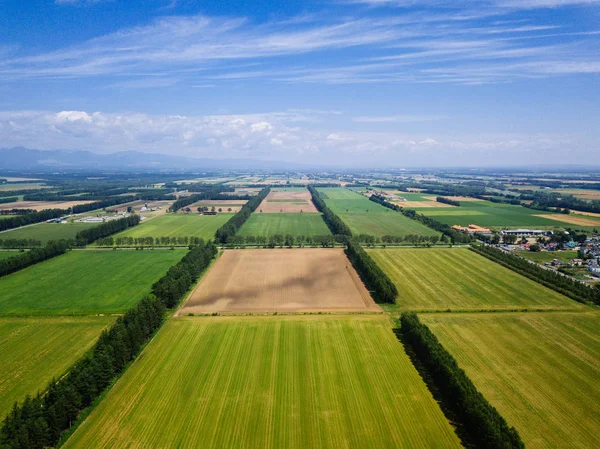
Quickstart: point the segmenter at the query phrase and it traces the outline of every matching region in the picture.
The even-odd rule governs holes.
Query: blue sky
[[[212,158],[250,158],[356,166],[462,166],[581,163],[600,164],[600,0],[337,0],[276,2],[163,0],[130,1],[120,0],[0,0],[0,147],[23,146],[41,149],[86,149],[102,153],[127,150]]]

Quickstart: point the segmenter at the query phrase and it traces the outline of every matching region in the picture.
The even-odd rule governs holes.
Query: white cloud
[[[57,112],[56,117],[57,121],[62,122],[68,122],[83,121],[89,123],[93,122],[90,115],[83,111],[62,111],[58,113]]]
[[[263,121],[264,122],[253,123],[250,127],[251,132],[255,133],[260,132],[267,132],[273,129],[273,125],[271,123]]]
[[[114,113],[75,111],[0,111],[0,140],[4,147],[19,146],[41,149],[85,149],[103,153],[128,150],[199,157],[275,159],[315,164],[324,163],[340,166],[353,165],[362,167],[416,165],[428,166],[448,164],[482,165],[515,163],[536,163],[562,159],[566,150],[572,159],[583,157],[590,163],[600,163],[598,140],[592,136],[533,134],[464,135],[459,138],[442,134],[429,135],[401,132],[368,132],[360,129],[360,123],[348,121],[344,130],[321,122],[316,129],[310,121],[299,127],[296,112],[276,112],[259,114],[191,116],[175,115],[152,115],[137,113]]]

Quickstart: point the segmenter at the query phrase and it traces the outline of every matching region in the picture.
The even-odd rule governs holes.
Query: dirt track
[[[352,311],[380,311],[381,309],[375,304],[350,263],[341,249],[312,249],[226,250],[216,263],[202,280],[178,314],[222,312],[296,312],[323,311],[343,312]]]

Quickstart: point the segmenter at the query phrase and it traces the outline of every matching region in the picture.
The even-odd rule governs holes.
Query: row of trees
[[[76,205],[72,207],[72,213],[77,214],[87,212],[92,210],[101,209],[113,206],[118,205],[136,200],[136,196],[118,196],[120,197],[109,198],[101,201],[85,204]]]
[[[203,200],[224,200],[233,199],[237,200],[244,199],[251,199],[250,195],[245,197],[223,194],[223,192],[231,192],[235,190],[230,187],[223,186],[203,185],[202,188],[198,188],[197,190],[192,190],[188,189],[189,191],[200,192],[189,195],[180,197],[178,200],[174,202],[170,209],[171,211],[176,212],[180,209],[184,208],[196,202]]]
[[[47,209],[39,212],[34,211],[29,213],[16,216],[0,220],[0,231],[12,229],[32,224],[43,222],[51,219],[55,219],[67,214],[68,214],[68,210],[56,209]]]
[[[75,239],[77,246],[84,246],[97,240],[102,239],[116,233],[137,225],[140,223],[140,216],[135,214],[116,220],[112,220],[91,228],[83,230],[77,233]]]
[[[230,239],[228,244],[234,247],[251,246],[260,246],[272,248],[277,247],[286,247],[290,248],[294,246],[300,247],[311,246],[315,247],[319,246],[326,248],[327,247],[332,247],[337,243],[346,243],[347,236],[340,235],[336,236],[330,235],[322,235],[306,236],[302,235],[298,236],[277,234],[268,237],[264,236],[245,236],[237,235]]]
[[[239,229],[262,202],[270,192],[270,188],[266,187],[253,197],[241,208],[239,212],[234,215],[220,228],[216,232],[215,236],[217,242],[224,244],[230,242],[236,234]]]
[[[0,260],[0,277],[20,270],[29,266],[65,253],[70,247],[69,241],[62,240],[60,241],[49,241],[45,247],[31,249],[30,251],[19,253],[15,256]]]
[[[193,246],[203,244],[203,239],[194,236],[186,237],[171,237],[167,236],[157,237],[153,237],[149,236],[145,237],[132,237],[124,236],[115,238],[110,236],[96,241],[96,244],[100,246],[127,246],[154,247],[177,246]]]
[[[570,213],[571,210],[583,211],[593,213],[600,213],[600,200],[594,200],[590,201],[574,197],[573,195],[558,194],[550,192],[535,192],[529,195],[523,195],[523,199],[530,199],[534,201],[531,204],[523,206],[539,210],[550,211],[556,211],[557,209],[564,213]]]
[[[110,330],[103,332],[93,348],[69,370],[68,374],[57,380],[52,380],[43,394],[39,394],[32,398],[27,396],[22,404],[15,404],[5,419],[0,430],[0,449],[39,449],[55,446],[64,431],[69,429],[76,420],[82,410],[89,406],[99,396],[136,356],[143,345],[163,323],[165,309],[163,303],[155,297],[147,297],[123,316],[118,318]]]
[[[316,188],[309,184],[308,189],[311,194],[313,203],[317,209],[323,214],[322,216],[333,235],[345,235],[351,238],[352,233],[348,226],[332,211],[327,206],[324,200],[320,196]]]
[[[588,286],[572,278],[548,269],[543,268],[524,259],[518,256],[510,254],[494,247],[485,245],[473,245],[471,249],[493,261],[496,262],[568,297],[582,303],[587,303],[592,302],[600,306],[600,288]]]
[[[453,243],[469,243],[473,240],[470,235],[453,229],[451,226],[440,222],[432,218],[418,213],[414,210],[410,209],[405,209],[389,202],[384,197],[377,195],[371,195],[370,200],[393,210],[400,212],[407,217],[420,222],[426,226],[444,234]]]
[[[509,427],[505,420],[477,389],[465,373],[458,365],[453,356],[441,345],[436,337],[427,326],[421,323],[417,315],[413,312],[402,313],[399,333],[403,342],[408,345],[436,387],[436,392],[443,397],[442,406],[450,410],[452,415],[456,416],[469,441],[477,447],[496,449],[524,448],[525,446],[515,428]]]
[[[459,201],[456,201],[449,198],[438,196],[436,199],[436,201],[442,203],[458,207],[462,206],[461,205]]]
[[[0,198],[0,204],[2,204],[16,202],[18,201],[18,197],[2,197],[4,198]]]
[[[40,449],[53,446],[59,441],[62,433],[70,428],[84,409],[90,406],[138,354],[143,346],[160,327],[164,321],[165,307],[175,307],[218,251],[212,243],[202,244],[191,248],[181,261],[169,270],[167,274],[153,286],[154,295],[148,296],[117,320],[110,330],[103,332],[92,349],[70,369],[65,376],[57,380],[52,380],[43,394],[39,394],[32,398],[27,396],[22,404],[15,404],[0,428],[0,449]]]
[[[211,242],[206,243],[202,242],[199,245],[190,247],[190,250],[177,264],[170,268],[166,275],[154,284],[152,288],[152,292],[161,302],[166,308],[172,308],[176,306],[188,290],[197,280],[200,275],[209,265],[218,252],[218,248]]]
[[[0,248],[13,249],[21,249],[37,247],[43,246],[42,245],[41,241],[33,239],[0,239]]]
[[[394,303],[398,293],[396,286],[390,279],[371,258],[357,242],[352,239],[347,242],[346,254],[368,289],[370,290],[375,301],[379,303]]]

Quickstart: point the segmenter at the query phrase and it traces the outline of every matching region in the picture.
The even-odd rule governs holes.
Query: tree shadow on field
[[[215,305],[218,301],[226,298],[237,304],[261,297],[266,297],[277,294],[282,290],[289,288],[299,287],[305,289],[316,289],[320,286],[326,291],[328,284],[331,284],[336,275],[340,271],[333,268],[324,271],[314,265],[305,275],[289,277],[280,282],[251,287],[243,286],[231,289],[224,289],[197,300],[188,302],[187,306],[206,306]],[[314,298],[308,298],[310,302]]]
[[[438,404],[444,415],[450,423],[459,439],[462,446],[466,449],[485,449],[482,447],[478,446],[472,437],[468,433],[460,418],[454,411],[456,405],[449,402],[437,386],[425,367],[421,362],[410,344],[405,339],[400,328],[396,328],[392,330],[404,348],[405,352],[408,356],[415,368],[435,400]]]

